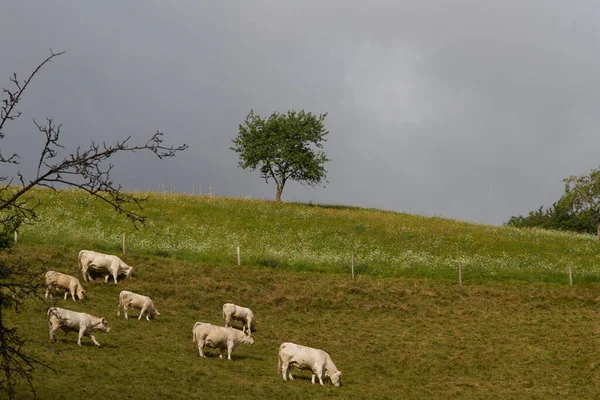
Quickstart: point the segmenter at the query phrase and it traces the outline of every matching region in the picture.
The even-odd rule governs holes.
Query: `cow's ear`
[[[107,324],[107,321],[105,317],[102,317],[101,319],[103,324]]]

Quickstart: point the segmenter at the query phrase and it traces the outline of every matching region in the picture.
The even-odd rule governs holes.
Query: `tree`
[[[596,169],[592,169],[588,175],[574,176],[570,176],[562,181],[565,183],[565,192],[559,201],[563,206],[575,213],[586,215],[590,223],[596,225],[597,238],[600,242],[600,168]]]
[[[79,147],[73,152],[60,157],[64,148],[59,141],[61,126],[48,117],[44,123],[33,122],[38,133],[42,134],[43,140],[35,176],[28,180],[19,170],[13,176],[0,174],[0,251],[10,245],[9,237],[21,224],[33,222],[38,219],[36,208],[41,202],[31,194],[31,189],[38,186],[47,187],[55,190],[59,187],[74,187],[100,199],[130,220],[136,227],[147,226],[146,218],[142,213],[142,202],[147,198],[122,192],[121,187],[114,184],[110,175],[112,167],[108,160],[116,153],[144,151],[150,151],[160,159],[173,156],[187,148],[186,144],[179,146],[163,146],[163,133],[155,132],[145,144],[130,144],[130,136],[113,144],[98,144],[93,142],[86,148]],[[29,298],[39,298],[40,277],[19,263],[15,266],[0,260],[0,369],[0,389],[11,398],[16,397],[15,384],[18,377],[26,379],[32,389],[30,375],[35,365],[40,363],[28,356],[23,348],[25,341],[19,337],[15,329],[5,326],[2,316],[2,310],[11,305],[17,310]],[[64,52],[51,53],[24,81],[19,80],[16,73],[10,78],[11,87],[2,89],[4,97],[0,110],[0,139],[4,138],[4,126],[22,115],[17,106],[30,83],[42,68]],[[0,147],[0,165],[12,165],[19,169],[20,159],[18,154],[5,155]],[[18,185],[13,181],[18,177]]]
[[[531,211],[528,216],[511,217],[506,225],[518,227],[538,227],[547,229],[566,230],[591,233],[596,233],[600,242],[600,169],[592,169],[588,175],[573,176],[563,179],[565,190],[562,196],[550,207],[545,209],[541,207],[535,211]]]
[[[322,183],[325,179],[327,172],[323,166],[329,160],[321,150],[329,132],[324,127],[324,120],[328,113],[317,116],[303,110],[299,112],[289,110],[286,115],[275,112],[267,119],[262,118],[251,110],[243,123],[239,125],[239,131],[237,137],[233,140],[234,146],[229,148],[238,153],[240,158],[239,167],[252,170],[259,169],[263,179],[268,183],[272,178],[276,185],[276,201],[281,201],[282,193],[287,182],[291,180],[314,187]]]

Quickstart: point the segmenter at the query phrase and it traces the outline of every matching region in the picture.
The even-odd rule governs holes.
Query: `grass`
[[[158,196],[145,206],[154,223],[173,235],[171,245],[145,232],[134,232],[106,209],[74,192],[42,192],[46,203],[40,209],[41,223],[22,230],[17,245],[1,257],[21,261],[41,272],[52,269],[78,276],[77,251],[86,248],[120,254],[121,231],[126,230],[131,237],[124,260],[135,267],[133,278],[109,285],[100,282],[85,284],[89,299],[79,303],[54,297],[58,306],[107,317],[112,332],[95,335],[103,347],[98,349],[85,337],[82,349],[76,346],[77,335],[57,333],[61,343],[49,344],[45,302],[33,301],[18,314],[4,309],[4,318],[28,340],[26,348],[31,355],[57,369],[57,373],[39,367],[33,375],[38,399],[105,398],[183,399],[201,397],[232,399],[325,399],[406,398],[515,399],[598,398],[600,379],[597,271],[598,250],[592,236],[540,231],[525,231],[373,210],[218,198],[212,199],[179,195]],[[209,357],[201,360],[190,339],[195,321],[222,324],[221,305],[230,301],[253,309],[258,320],[254,346],[239,345],[231,362],[219,359],[215,350],[208,350]],[[343,374],[343,387],[311,385],[309,372],[296,372],[294,382],[284,382],[276,370],[278,346],[286,340],[327,350]],[[162,315],[153,321],[117,318],[118,294],[123,288],[151,296]],[[358,278],[351,281],[348,269],[352,249],[357,257]],[[456,282],[455,262],[460,259],[465,265],[464,287]],[[573,265],[576,285],[568,286],[564,266]],[[235,265],[237,245],[242,246],[242,266]],[[23,385],[21,398],[31,398]]]
[[[600,248],[592,235],[472,224],[454,220],[350,207],[277,203],[268,201],[175,194],[152,194],[144,209],[154,227],[167,234],[159,237],[147,230],[136,231],[130,224],[100,202],[80,192],[67,190],[56,192],[40,189],[35,196],[43,201],[38,209],[41,219],[39,223],[23,227],[20,238],[25,242],[47,245],[66,245],[74,249],[86,248],[108,252],[120,252],[123,232],[127,237],[127,251],[136,254],[152,255],[190,261],[231,265],[237,262],[236,248],[240,246],[243,265],[298,271],[310,271],[346,274],[350,273],[350,259],[354,254],[360,274],[376,277],[456,278],[458,261],[462,263],[464,280],[513,280],[563,282],[567,280],[567,270],[570,266],[577,281],[597,282],[600,276]]]

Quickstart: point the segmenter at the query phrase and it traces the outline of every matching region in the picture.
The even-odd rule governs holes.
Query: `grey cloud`
[[[0,16],[0,46],[3,50],[0,77],[5,87],[12,71],[24,76],[52,49],[68,52],[43,70],[22,103],[23,119],[9,126],[1,150],[17,148],[27,162],[36,158],[31,118],[53,117],[63,125],[63,140],[68,147],[85,146],[90,140],[111,142],[130,135],[141,142],[159,128],[171,143],[188,143],[191,148],[174,160],[158,161],[147,155],[117,159],[116,179],[128,187],[154,187],[161,182],[182,188],[194,185],[212,186],[219,195],[273,199],[275,190],[254,173],[237,169],[237,155],[228,149],[240,123],[251,108],[262,115],[301,108],[317,113],[328,112],[326,124],[331,133],[325,149],[330,159],[327,188],[314,189],[293,183],[284,191],[284,199],[357,205],[498,224],[517,214],[554,202],[562,192],[562,178],[596,167],[600,118],[594,109],[600,98],[597,7],[593,2],[531,1],[325,1],[284,2],[274,1],[201,2],[123,1],[89,2],[24,0],[5,5]]]

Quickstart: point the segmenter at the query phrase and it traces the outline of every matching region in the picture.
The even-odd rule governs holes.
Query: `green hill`
[[[239,245],[243,265],[273,267],[287,270],[349,273],[351,256],[355,256],[357,273],[378,277],[423,277],[456,279],[458,262],[462,263],[465,279],[511,279],[564,282],[569,266],[579,281],[597,280],[600,275],[600,247],[591,235],[539,230],[527,230],[467,223],[454,220],[351,207],[297,204],[245,199],[167,194],[153,194],[143,207],[154,228],[165,235],[159,236],[148,230],[136,231],[129,223],[101,202],[83,193],[65,190],[57,192],[41,191],[43,204],[38,209],[41,222],[22,228],[21,241],[38,245],[59,245],[77,249],[85,248],[111,252],[121,252],[122,234],[126,233],[126,249],[133,254],[155,255],[197,262],[207,262],[228,265],[237,263],[237,249]]]
[[[1,257],[23,263],[41,272],[53,269],[81,278],[76,255],[83,248],[119,255],[135,268],[133,277],[115,284],[85,283],[89,298],[82,303],[53,297],[57,306],[107,317],[112,332],[95,335],[103,347],[97,350],[86,337],[82,349],[76,346],[77,335],[57,333],[62,342],[48,345],[47,302],[31,301],[19,314],[4,309],[4,316],[28,340],[26,351],[58,372],[38,367],[33,375],[38,398],[87,398],[184,399],[202,397],[230,399],[331,398],[347,399],[448,398],[594,398],[600,391],[600,364],[597,359],[598,339],[598,257],[600,250],[593,236],[472,224],[457,221],[351,207],[296,204],[219,197],[153,194],[144,207],[154,227],[167,235],[158,236],[147,230],[138,231],[102,204],[77,191],[38,191],[40,222],[22,228],[17,245]],[[192,328],[196,320],[222,325],[221,305],[230,301],[253,309],[258,320],[254,346],[241,345],[233,353],[233,361],[221,360],[209,349],[209,358],[201,359],[191,342]],[[343,374],[343,387],[311,385],[309,372],[296,372],[294,382],[284,382],[276,370],[278,346],[286,340],[327,350]],[[161,314],[155,321],[117,318],[118,295],[122,288],[150,296]],[[357,279],[350,278],[350,256],[355,255]],[[464,286],[457,284],[457,263],[462,262]],[[574,272],[574,286],[568,286],[567,267]],[[126,233],[126,254],[122,255],[122,233]],[[237,246],[241,249],[241,266],[237,266]],[[30,398],[25,385],[21,387],[24,398]]]

